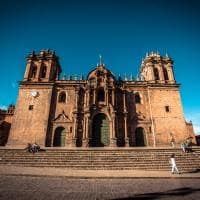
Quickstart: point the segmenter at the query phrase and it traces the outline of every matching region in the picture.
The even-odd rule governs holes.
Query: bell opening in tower
[[[103,90],[102,88],[98,90],[97,97],[97,101],[100,102],[104,102],[105,100],[105,95],[104,88]]]

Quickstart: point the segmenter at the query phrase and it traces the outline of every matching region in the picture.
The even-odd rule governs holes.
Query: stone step
[[[52,165],[52,166],[48,164],[46,165],[33,165],[23,164],[19,164],[14,166],[29,167],[42,167],[46,168],[46,167],[63,168],[77,169],[82,170],[153,170],[166,171],[170,171],[171,169],[170,167],[166,167],[160,166],[162,167],[156,166],[150,166],[146,167],[142,166],[123,166],[122,167],[118,166],[103,166],[90,166],[80,165],[76,166],[58,165]],[[179,170],[182,171],[196,171],[196,168],[188,167],[179,167]],[[11,166],[9,165],[4,165],[7,166]]]
[[[153,155],[162,156],[170,156],[171,154],[172,153],[155,152],[150,153],[146,153],[140,154],[140,153],[118,154],[102,153],[98,153],[98,154],[91,152],[93,153],[78,153],[80,152],[68,153],[65,152],[61,153],[62,152],[58,153],[59,152],[52,153],[48,152],[42,153],[44,152],[39,152],[36,154],[43,155],[48,155],[55,156],[53,155],[62,156],[71,156],[75,155],[84,156],[144,156],[155,156]],[[21,155],[26,155],[29,153],[27,152],[15,152],[17,153],[11,152],[4,152],[6,153],[2,153],[1,156],[6,155]],[[176,155],[181,155],[185,156],[193,154],[199,154],[200,152],[186,153],[177,152]]]
[[[39,164],[44,165],[48,164],[53,165],[59,165],[74,166],[80,165],[91,166],[109,166],[133,166],[131,167],[138,166],[145,166],[143,167],[152,166],[156,166],[169,167],[170,165],[166,163],[134,163],[117,163],[117,165],[114,165],[110,163],[102,163],[90,162],[92,163],[84,162],[77,163],[59,162],[33,162],[29,161],[21,162],[19,161],[14,163],[10,162],[3,162],[0,164],[31,164],[35,165]],[[178,166],[188,167],[193,166],[191,167],[197,166],[195,167],[199,166],[196,164],[188,165],[190,164],[186,165],[183,163],[177,163]]]
[[[42,156],[44,157],[38,156],[37,157],[31,156],[20,156],[14,157],[8,156],[5,156],[1,157],[1,160],[5,159],[10,160],[8,159],[14,160],[23,159],[23,160],[27,159],[38,160],[36,159],[45,160],[70,160],[75,161],[84,160],[91,161],[89,160],[106,161],[111,161],[113,162],[117,160],[120,161],[124,161],[128,160],[132,162],[149,161],[156,161],[165,160],[169,160],[169,157],[156,157],[152,158],[148,157],[139,157],[141,158],[133,157],[113,157],[60,157],[52,156],[54,157],[48,156]],[[198,157],[194,156],[189,157],[185,157],[177,156],[176,158],[177,162],[179,160],[185,160],[187,161],[192,160],[190,161],[198,160]]]
[[[76,162],[83,161],[89,161],[106,162],[128,162],[126,161],[133,162],[159,162],[164,161],[168,162],[169,160],[169,158],[157,159],[147,159],[149,158],[141,159],[121,159],[113,158],[115,159],[103,158],[102,159],[96,158],[79,158],[81,159],[73,158],[51,158],[53,157],[45,158],[26,158],[22,157],[16,158],[11,158],[6,157],[2,158],[1,157],[0,161],[7,160],[7,161],[12,160],[12,161],[19,160],[34,160],[32,161],[40,160],[57,161],[61,160],[66,161]],[[177,157],[176,160],[178,162],[193,162],[197,161],[199,162],[198,158],[190,158],[184,159],[186,158],[181,158]]]
[[[28,162],[23,163],[19,162],[21,163],[17,163],[13,164],[9,163],[4,164],[4,166],[9,165],[19,166],[23,166],[36,167],[34,166],[43,167],[60,167],[75,168],[81,166],[89,168],[100,168],[104,167],[111,168],[122,168],[120,169],[126,168],[128,167],[132,169],[136,168],[147,169],[152,168],[157,169],[161,169],[166,168],[164,169],[168,169],[172,168],[168,165],[122,165],[105,165],[107,164],[101,165],[94,164],[92,165],[79,163],[81,164],[77,165],[79,164],[75,165],[62,163],[26,163]],[[176,165],[181,169],[199,169],[199,167],[198,166],[194,166]]]
[[[84,160],[86,159],[82,159],[78,161],[79,162],[89,162],[106,163],[158,163],[160,162],[169,163],[169,160],[164,159],[160,160],[155,160],[151,159],[147,160],[132,160],[128,159],[124,160],[117,160],[119,159],[113,160],[104,160],[92,159]],[[40,162],[46,161],[51,162],[60,162],[58,161],[65,162],[69,162],[74,163],[72,162],[77,162],[77,161],[78,160],[68,159],[45,159],[47,158],[39,159],[33,159],[17,158],[19,159],[13,158],[4,158],[0,160],[0,163],[5,162],[25,161]],[[187,161],[192,161],[192,163],[200,163],[198,159],[187,159],[189,160],[179,158],[175,161],[178,163],[187,163],[189,162]],[[191,162],[188,163],[190,164],[191,164]]]
[[[6,161],[1,161],[0,165],[1,164],[2,165],[7,163],[12,164],[26,163],[33,164],[43,164],[45,163],[51,165],[61,164],[70,165],[72,166],[81,164],[88,165],[103,165],[116,166],[114,165],[121,166],[119,165],[125,166],[129,165],[130,166],[142,166],[140,165],[149,166],[147,165],[156,166],[169,166],[169,165],[166,161],[162,162],[134,162],[136,163],[128,162],[98,162],[94,161],[88,162],[82,161],[78,162],[60,161],[52,161],[44,160],[38,161],[40,160],[35,161],[27,160],[18,160],[14,161],[8,160],[4,160]],[[198,167],[199,165],[199,163],[197,162],[193,162],[192,164],[185,162],[177,162],[177,165],[186,166]]]
[[[163,159],[161,158],[166,159],[170,157],[170,155],[161,155],[143,156],[139,156],[135,155],[131,156],[113,156],[103,155],[99,156],[93,155],[87,156],[89,155],[47,155],[41,155],[37,153],[35,154],[31,154],[13,155],[5,155],[5,154],[0,157],[4,158],[2,157],[13,158],[13,157],[18,158],[22,157],[29,158],[75,158],[80,159],[78,158],[84,159],[91,158],[104,159],[102,158],[116,159],[114,158],[123,159]],[[177,159],[179,157],[187,159],[188,158],[197,157],[199,156],[195,154],[185,155],[181,155],[176,154]]]
[[[141,162],[143,161],[148,162],[159,161],[157,162],[163,161],[167,161],[169,160],[168,156],[167,158],[131,158],[120,158],[122,159],[116,158],[103,158],[105,157],[100,158],[90,157],[92,158],[84,157],[86,158],[68,157],[33,157],[29,156],[31,157],[2,157],[1,160],[50,160],[48,161],[55,160],[53,161],[60,160],[77,161],[83,161],[81,160],[88,161],[110,162],[115,162],[119,161],[126,162],[124,161],[137,162]],[[186,157],[188,158],[182,157],[177,157],[176,161],[178,162],[181,161],[186,161],[184,162],[193,161],[199,161],[198,158],[194,157]]]
[[[149,151],[148,149],[148,152],[140,152],[132,150],[131,152],[126,151],[118,152],[103,151],[99,152],[91,151],[56,151],[48,150],[44,152],[40,151],[39,154],[42,155],[89,155],[87,156],[91,155],[104,156],[104,155],[121,156],[119,155],[123,156],[128,155],[126,156],[135,155],[146,155],[144,156],[150,155],[148,156],[155,155],[171,155],[169,154],[176,152],[174,151],[169,152],[159,151]],[[23,151],[18,150],[10,151],[12,150],[4,151],[0,150],[0,155],[5,155],[3,154],[10,155],[23,155],[26,153],[23,149]],[[185,155],[189,155],[192,153],[184,153],[180,151],[178,151],[177,154]],[[199,154],[200,152],[200,151],[196,151],[192,154]]]
[[[184,153],[179,149],[124,149],[104,150],[100,149],[96,150],[90,149],[73,150],[59,149],[46,149],[37,153],[33,154],[21,149],[0,149],[0,164],[5,166],[10,165],[18,166],[41,167],[63,167],[75,169],[120,169],[124,170],[126,169],[165,170],[170,170],[169,159],[171,154],[174,153],[176,154],[176,159],[178,167],[182,170],[190,171],[195,170],[200,168],[199,157],[200,159],[200,149],[195,149],[194,153]]]

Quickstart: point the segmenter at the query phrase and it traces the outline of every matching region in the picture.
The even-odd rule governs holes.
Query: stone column
[[[51,143],[51,147],[53,147],[54,137],[55,132],[55,128],[54,124],[52,130]]]
[[[72,137],[72,140],[70,146],[72,147],[76,147],[77,131],[77,114],[74,114],[74,128],[72,129],[74,129]]]
[[[83,122],[83,141],[86,137],[86,129],[85,131],[86,127],[86,120],[84,115]]]
[[[163,71],[162,64],[160,63],[159,62],[158,69],[159,74],[160,82],[164,83],[165,81]]]
[[[85,101],[86,99],[85,107],[88,107],[90,98],[89,97],[89,92],[90,91],[86,90],[85,95]]]
[[[96,96],[96,89],[94,89],[93,92],[93,104],[95,104]]]
[[[83,137],[82,146],[85,147],[89,147],[89,116],[85,116],[87,117],[84,117],[84,130]]]
[[[117,146],[117,142],[115,130],[115,113],[113,113],[112,116],[112,131],[110,139],[111,139],[110,144],[111,147],[116,147]]]
[[[108,97],[109,93],[108,95],[108,89],[106,87],[105,92],[105,100],[107,106],[108,104]]]
[[[52,78],[52,70],[51,72],[52,66],[52,61],[51,59],[48,63],[47,67],[46,76],[45,80],[48,81],[50,81]]]
[[[88,116],[86,116],[86,123],[85,127],[86,125],[86,130],[85,135],[87,139],[88,137],[88,130],[89,124],[88,123],[89,119],[88,121]]]
[[[112,102],[113,108],[115,105],[115,91],[116,90],[112,89]]]
[[[85,131],[86,125],[85,126],[86,122],[85,115],[87,104],[87,97],[88,91],[86,88],[84,95],[84,110],[83,125],[83,131],[82,142],[82,146],[85,147],[85,143],[86,133],[86,129]]]
[[[128,147],[129,145],[129,141],[127,127],[127,113],[124,113],[125,117],[124,115],[124,123],[125,127],[124,125],[125,129],[125,146]]]
[[[78,88],[75,88],[75,101],[74,110],[77,111],[78,99]]]
[[[127,91],[123,90],[123,108],[124,112],[127,112],[126,105],[126,92]]]
[[[77,135],[77,112],[78,98],[78,90],[79,92],[78,88],[75,88],[75,98],[74,113],[74,121],[73,134],[72,139],[71,146],[76,146],[76,141],[77,137],[76,139]]]
[[[28,60],[26,67],[26,70],[24,76],[24,81],[27,81],[29,77],[30,72],[32,63],[32,60]]]
[[[38,63],[37,70],[36,77],[35,77],[37,81],[38,81],[40,77],[40,73],[42,64],[42,60],[39,60],[39,65]]]
[[[148,72],[147,77],[147,81],[154,81],[155,80],[153,68],[153,64],[152,63],[148,63],[147,67],[148,65],[148,70],[147,74]]]
[[[170,63],[166,65],[168,66],[166,67],[169,79],[169,80],[171,83],[175,82],[173,70],[172,65]]]
[[[127,115],[126,100],[126,92],[124,89],[123,94],[123,100],[124,114],[124,121],[125,135],[125,146],[128,147],[129,145],[129,141],[127,127]]]
[[[85,90],[84,97],[84,110],[86,108],[87,104],[87,98],[86,94],[87,94]]]

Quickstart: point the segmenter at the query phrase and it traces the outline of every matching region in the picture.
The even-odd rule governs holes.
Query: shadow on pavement
[[[142,200],[140,199],[149,200],[160,199],[162,197],[170,197],[172,198],[176,196],[180,196],[192,194],[192,193],[200,191],[200,188],[193,188],[189,187],[186,187],[177,189],[171,190],[169,190],[165,192],[148,193],[144,194],[136,194],[136,195],[125,198],[121,198],[111,199],[114,200]]]
[[[189,172],[190,173],[199,173],[200,172],[200,168],[197,169]]]

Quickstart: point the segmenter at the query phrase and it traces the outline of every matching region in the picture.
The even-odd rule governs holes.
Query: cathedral
[[[192,123],[185,122],[180,96],[180,86],[175,79],[173,69],[173,61],[168,55],[162,56],[158,53],[151,53],[146,55],[141,64],[140,74],[138,79],[116,77],[101,60],[98,65],[89,72],[86,78],[80,77],[59,78],[62,71],[58,56],[53,52],[49,50],[43,50],[38,53],[34,52],[27,56],[27,62],[23,80],[20,82],[18,98],[14,113],[7,143],[6,146],[17,147],[25,147],[29,143],[37,142],[42,147],[83,147],[87,148],[98,147],[139,147],[143,146],[150,147],[169,146],[172,140],[178,145],[184,140],[189,137],[194,137]]]

